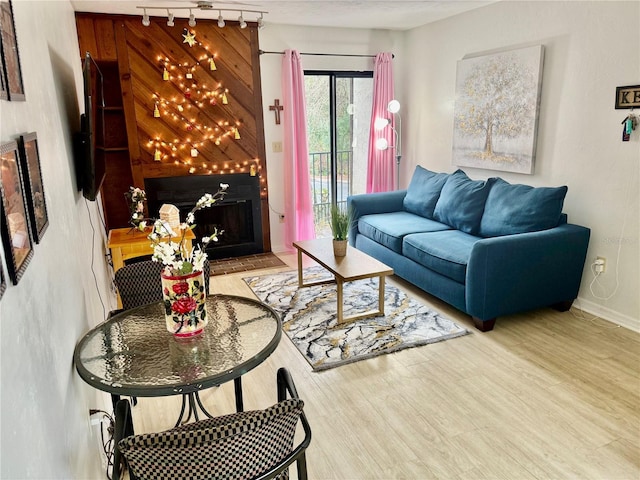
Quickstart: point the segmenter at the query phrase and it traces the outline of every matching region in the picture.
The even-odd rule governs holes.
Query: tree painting
[[[534,159],[542,61],[542,45],[501,53],[461,60],[458,64],[454,121],[453,163],[457,165],[532,174]]]

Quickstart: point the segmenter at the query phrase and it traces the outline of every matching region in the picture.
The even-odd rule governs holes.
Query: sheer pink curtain
[[[389,146],[395,145],[395,141],[392,128],[388,126],[381,130],[376,130],[374,126],[376,118],[388,118],[391,122],[391,126],[395,127],[393,116],[387,110],[387,105],[394,97],[394,84],[392,66],[393,55],[389,53],[378,53],[375,58],[373,90],[373,102],[368,154],[368,163],[366,187],[368,193],[394,190],[396,185],[395,152],[392,147],[385,150],[376,150],[375,143],[378,138],[386,138]]]
[[[283,117],[284,137],[283,146],[284,168],[285,224],[285,245],[291,249],[293,241],[312,239],[315,235],[309,171],[309,160],[306,121],[306,110],[304,84],[304,76],[299,53],[294,50],[285,50],[282,65]]]

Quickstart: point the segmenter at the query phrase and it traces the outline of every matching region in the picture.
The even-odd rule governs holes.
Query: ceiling
[[[283,24],[309,26],[403,30],[413,28],[493,3],[498,0],[310,0],[244,0],[230,1],[214,0],[210,1],[213,9],[208,11],[198,9],[196,0],[142,0],[138,1],[124,0],[99,1],[93,0],[71,0],[75,11],[118,14],[141,15],[143,11],[137,6],[149,6],[166,8],[177,7],[193,7],[196,18],[216,19],[218,15],[217,8],[243,9],[268,11],[264,16],[265,24]],[[190,15],[188,10],[174,11],[176,18],[186,18]],[[148,10],[150,16],[166,16],[167,12],[163,10]],[[223,13],[227,20],[236,18],[237,12]],[[258,18],[247,13],[244,18],[248,21],[254,21]]]

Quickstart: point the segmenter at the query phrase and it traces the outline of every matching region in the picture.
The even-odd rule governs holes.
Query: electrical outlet
[[[279,218],[280,223],[285,223],[285,215],[280,213]]]
[[[600,274],[605,273],[606,265],[606,259],[603,257],[597,257],[594,263],[595,268],[595,272]]]
[[[275,153],[281,153],[282,151],[282,142],[278,142],[272,142],[272,151]]]

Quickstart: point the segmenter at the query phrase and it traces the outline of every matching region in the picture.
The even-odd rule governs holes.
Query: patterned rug
[[[397,288],[387,283],[385,287],[385,315],[356,321],[336,328],[336,285],[327,284],[297,289],[297,270],[268,275],[247,277],[243,279],[260,300],[271,306],[281,315],[284,331],[311,365],[315,371],[323,370],[411,347],[437,342],[464,335],[469,332],[428,307],[410,298]],[[378,278],[360,280],[344,284],[344,316],[351,316],[376,308],[378,299]],[[315,266],[304,270],[305,283],[331,277],[323,267]]]

